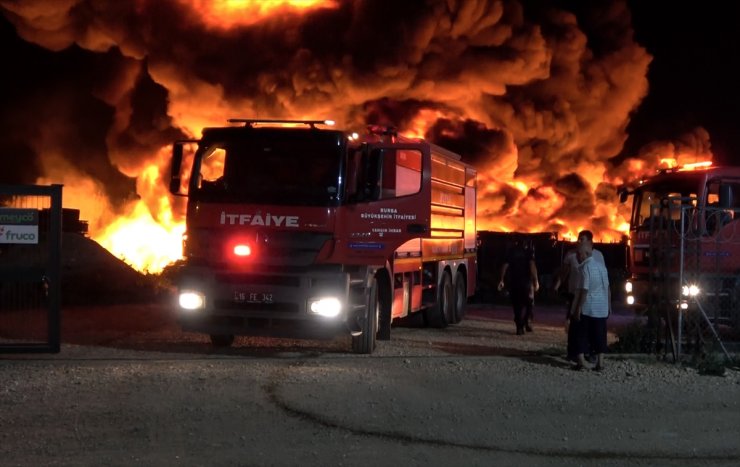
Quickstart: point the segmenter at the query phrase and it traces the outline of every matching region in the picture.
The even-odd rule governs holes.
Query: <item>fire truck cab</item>
[[[688,310],[699,305],[718,321],[728,321],[738,327],[740,311],[740,167],[713,167],[707,163],[663,170],[633,187],[621,191],[622,201],[633,195],[630,229],[629,280],[625,283],[627,303],[641,310],[652,308]]]
[[[236,119],[233,126],[204,129],[200,140],[179,141],[174,144],[170,192],[188,197],[182,265],[178,273],[179,321],[185,330],[209,334],[213,345],[230,346],[236,335],[262,335],[282,337],[330,339],[340,334],[351,334],[352,350],[357,353],[373,353],[377,339],[390,339],[391,321],[420,312],[429,326],[442,327],[462,320],[468,297],[474,293],[476,277],[476,172],[456,154],[422,140],[405,139],[389,128],[373,128],[364,136],[338,131],[323,121],[295,121]],[[194,154],[188,154],[189,174],[183,174],[184,146],[198,144]]]

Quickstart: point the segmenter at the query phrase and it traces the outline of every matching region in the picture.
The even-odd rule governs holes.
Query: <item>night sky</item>
[[[507,230],[523,228],[564,232],[578,228],[613,229],[618,210],[615,186],[653,170],[664,155],[701,158],[711,150],[717,163],[737,163],[740,150],[738,73],[740,57],[739,7],[733,2],[708,0],[699,4],[651,1],[490,1],[440,2],[431,0],[336,2],[334,7],[301,13],[289,12],[249,24],[218,27],[186,0],[92,2],[88,0],[0,0],[0,48],[5,62],[0,93],[0,153],[4,162],[0,183],[64,183],[70,199],[84,199],[89,188],[101,192],[100,210],[120,215],[132,199],[156,200],[161,194],[136,182],[143,170],[154,163],[163,175],[168,169],[163,150],[172,140],[191,135],[204,125],[223,124],[228,117],[334,118],[348,127],[389,122],[406,131],[423,126],[425,137],[462,154],[463,159],[482,168],[479,214],[489,228]],[[93,229],[111,221],[86,213]],[[521,225],[522,219],[534,219],[542,223]],[[512,181],[529,186],[524,193]],[[151,211],[162,209],[152,200]],[[166,193],[164,180],[157,188]]]
[[[650,91],[635,114],[628,128],[629,137],[623,153],[634,154],[643,146],[657,139],[671,139],[696,127],[704,127],[710,135],[712,151],[716,162],[727,164],[740,164],[740,7],[737,2],[709,1],[691,4],[684,2],[663,2],[634,0],[630,2],[637,41],[644,46],[654,57],[649,70]]]

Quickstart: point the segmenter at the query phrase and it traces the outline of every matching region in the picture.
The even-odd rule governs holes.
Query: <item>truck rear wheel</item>
[[[731,316],[730,316],[732,327],[736,330],[740,330],[740,271],[735,272],[735,282],[734,282],[731,312]]]
[[[423,311],[426,325],[435,328],[444,328],[453,321],[453,290],[452,283],[449,272],[445,271],[442,275],[437,288],[436,301],[435,305]]]
[[[210,336],[211,342],[214,347],[223,348],[228,348],[233,344],[234,340],[234,335],[211,334]]]
[[[362,354],[369,354],[374,351],[376,344],[376,336],[378,328],[380,309],[380,303],[378,297],[378,283],[376,278],[372,278],[371,286],[366,290],[366,304],[364,317],[361,320],[361,334],[356,336],[352,336],[352,349],[353,353]]]
[[[459,323],[465,316],[467,305],[467,290],[465,278],[462,272],[458,271],[455,276],[454,285],[453,314],[452,312],[453,319],[453,323]]]

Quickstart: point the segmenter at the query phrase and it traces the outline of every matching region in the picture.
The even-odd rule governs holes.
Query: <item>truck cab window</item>
[[[634,212],[635,217],[633,220],[633,225],[638,226],[642,225],[651,218],[653,209],[658,202],[656,193],[649,191],[642,191],[636,196],[639,196],[639,204],[636,205],[635,214]]]
[[[223,182],[224,169],[226,157],[226,151],[222,148],[215,148],[211,153],[202,159],[198,180],[198,188],[205,191],[213,191],[220,188],[218,185]]]
[[[199,199],[232,203],[268,203],[276,205],[317,206],[327,206],[336,204],[339,196],[339,163],[343,149],[333,134],[303,132],[287,132],[275,129],[253,134],[249,133],[226,143],[214,143],[212,147],[205,150],[198,162],[194,196]]]
[[[725,225],[735,220],[740,219],[740,210],[735,199],[735,193],[740,193],[740,182],[714,181],[707,184],[706,197],[706,207],[704,210],[704,219],[707,235],[712,235],[716,233]]]
[[[380,164],[378,182],[379,180],[379,199],[384,199],[395,198],[417,193],[420,189],[421,183],[421,152],[414,150],[402,150],[382,150],[376,159]]]
[[[396,151],[397,155],[395,163],[396,170],[395,191],[395,196],[399,197],[412,194],[419,192],[421,185],[421,153],[416,150],[400,150]]]
[[[680,221],[682,213],[687,207],[696,208],[696,202],[697,194],[691,191],[682,192],[670,191],[653,191],[645,190],[637,193],[636,203],[633,215],[632,224],[633,228],[642,227],[649,227],[651,222],[662,222],[670,220],[675,223]],[[688,211],[687,215],[692,215]]]
[[[349,202],[359,202],[400,197],[420,192],[422,177],[422,155],[418,150],[386,149],[373,149],[369,151],[357,151],[349,157],[347,168],[347,188]]]

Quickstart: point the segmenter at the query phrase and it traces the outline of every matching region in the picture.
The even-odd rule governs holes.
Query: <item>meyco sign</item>
[[[39,219],[38,211],[34,209],[24,209],[0,208],[0,244],[37,244],[39,241],[38,227]]]

